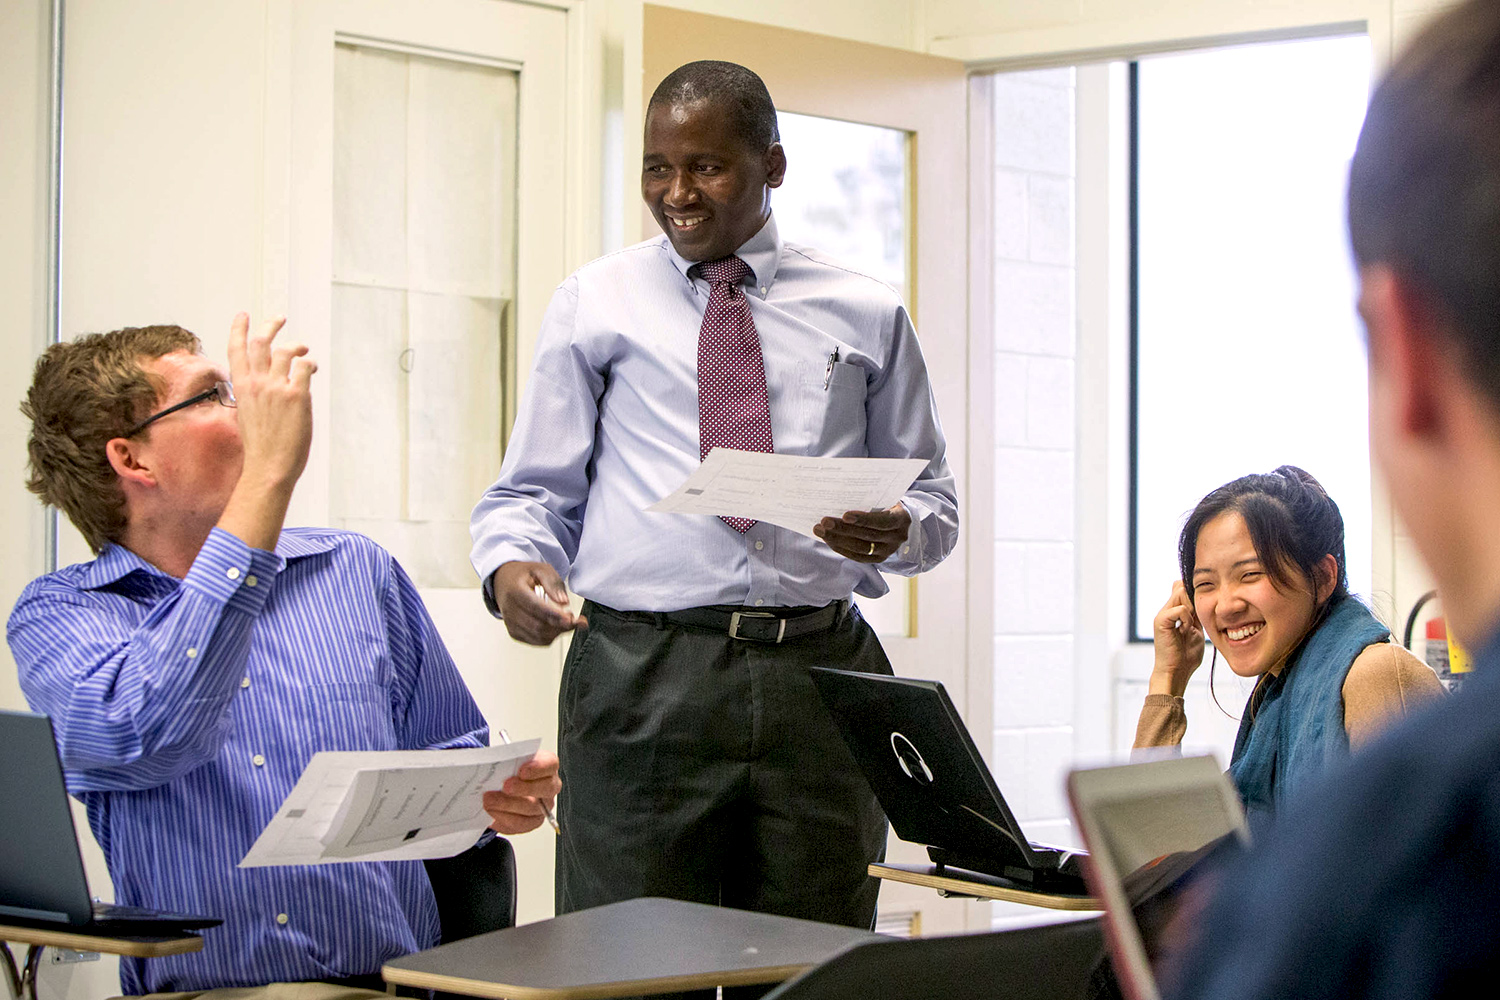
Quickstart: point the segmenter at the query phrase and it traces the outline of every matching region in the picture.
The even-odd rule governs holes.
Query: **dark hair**
[[[32,384],[20,409],[32,423],[28,444],[30,473],[26,485],[31,492],[65,512],[96,554],[109,542],[117,541],[125,527],[125,498],[105,450],[108,440],[122,435],[147,414],[165,388],[160,379],[143,370],[142,363],[176,351],[198,352],[201,346],[197,336],[178,326],[162,325],[91,334],[50,346],[36,362]]]
[[[736,134],[751,150],[760,151],[780,140],[775,106],[764,83],[758,75],[744,66],[725,61],[703,60],[686,64],[673,71],[659,84],[648,103],[647,116],[660,105],[670,105],[709,101],[725,107]]]
[[[1470,0],[1438,18],[1407,47],[1373,93],[1351,166],[1348,195],[1348,221],[1353,254],[1360,265],[1383,264],[1403,278],[1436,314],[1478,389],[1500,408],[1500,4],[1493,0]]]
[[[1244,520],[1257,555],[1279,590],[1295,589],[1294,574],[1316,595],[1318,587],[1317,565],[1330,553],[1337,561],[1336,584],[1324,607],[1348,594],[1344,524],[1338,507],[1314,476],[1297,467],[1285,464],[1268,474],[1250,474],[1217,488],[1202,499],[1187,518],[1179,540],[1179,564],[1183,583],[1191,598],[1199,532],[1209,522],[1225,512],[1238,513]]]
[[[1308,629],[1293,651],[1315,630],[1334,603],[1348,595],[1344,523],[1337,505],[1313,476],[1296,466],[1284,465],[1268,474],[1250,474],[1217,488],[1202,499],[1187,518],[1179,540],[1179,569],[1191,602],[1193,596],[1197,538],[1203,527],[1219,515],[1232,511],[1244,518],[1255,552],[1278,591],[1293,589],[1293,573],[1301,577],[1316,600],[1318,587],[1317,566],[1329,553],[1335,557],[1337,566],[1335,585],[1328,598],[1316,609]],[[1258,678],[1246,709],[1253,718],[1265,689],[1269,673]],[[1210,695],[1222,711],[1229,714],[1218,701],[1213,684],[1218,651],[1216,646],[1209,673]]]

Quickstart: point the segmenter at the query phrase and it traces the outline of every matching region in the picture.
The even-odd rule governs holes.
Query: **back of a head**
[[[1374,92],[1351,166],[1348,199],[1350,239],[1356,261],[1362,266],[1381,264],[1393,269],[1436,313],[1477,386],[1500,409],[1500,4],[1493,0],[1470,0],[1435,19],[1403,52]]]
[[[141,367],[141,362],[177,351],[199,351],[199,338],[181,327],[165,325],[122,329],[108,333],[90,334],[49,347],[36,362],[32,384],[20,410],[32,423],[28,444],[29,466],[28,488],[45,502],[62,510],[96,553],[119,536],[124,527],[124,497],[106,453],[107,442],[129,430],[156,401],[160,388]]]
[[[657,107],[708,101],[721,106],[727,111],[738,135],[750,149],[759,151],[780,140],[775,107],[766,86],[759,76],[747,68],[735,63],[712,60],[700,60],[680,66],[666,77],[654,91],[647,108],[647,116]]]

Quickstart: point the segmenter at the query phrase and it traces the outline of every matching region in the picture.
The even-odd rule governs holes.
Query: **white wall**
[[[1077,323],[1074,254],[1074,69],[1058,68],[996,75],[990,82],[994,159],[990,198],[993,206],[994,472],[994,773],[1030,838],[1060,844],[1068,837],[1067,811],[1058,774],[1074,757],[1076,407],[1074,394]]]
[[[45,343],[46,303],[46,265],[44,252],[47,220],[48,76],[49,42],[47,4],[35,1],[0,4],[0,137],[0,231],[7,235],[0,243],[0,343],[12,361],[0,373],[0,526],[0,608],[10,609],[20,591],[41,567],[41,509],[24,487],[26,422],[16,408],[30,382],[31,362]],[[0,651],[0,708],[24,707],[8,650]]]

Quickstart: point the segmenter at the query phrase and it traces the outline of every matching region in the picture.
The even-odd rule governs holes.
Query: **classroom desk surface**
[[[200,951],[203,946],[202,938],[195,934],[184,934],[173,936],[106,936],[79,931],[27,926],[0,924],[0,960],[15,995],[36,1000],[36,975],[43,949],[48,946],[137,957],[155,957]],[[28,954],[23,971],[18,971],[6,941],[29,945]]]
[[[478,997],[517,1000],[591,1000],[732,985],[774,983],[788,979],[855,944],[884,938],[864,930],[661,898],[642,898],[608,905],[480,935],[393,960],[381,969],[386,982]]]
[[[1020,903],[1060,910],[1085,911],[1102,909],[1094,898],[1084,895],[1039,892],[1020,883],[996,876],[946,867],[939,869],[936,865],[886,864],[870,864],[867,872],[874,877],[935,889],[944,895],[966,896]]]

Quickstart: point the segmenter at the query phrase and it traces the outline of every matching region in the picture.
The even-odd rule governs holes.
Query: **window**
[[[1363,117],[1371,73],[1370,45],[1364,35],[1255,45],[1151,58],[1132,65],[1132,408],[1130,600],[1132,639],[1149,640],[1153,618],[1177,576],[1176,545],[1184,516],[1206,492],[1236,477],[1289,463],[1303,467],[1323,483],[1344,514],[1350,588],[1366,596],[1370,592],[1372,524],[1364,346],[1354,307],[1356,283],[1347,247],[1343,207],[1348,165]]]
[[[882,280],[906,298],[908,286],[908,134],[902,130],[781,111],[777,125],[789,159],[786,180],[773,196],[779,234],[783,240],[815,247],[863,273]],[[892,590],[881,598],[856,597],[862,614],[880,636],[904,636],[915,634],[915,580],[894,576],[885,578]]]
[[[494,478],[514,404],[513,382],[516,215],[517,72],[501,66],[339,43],[335,60],[333,281],[330,365],[330,515],[334,525],[371,534],[389,547],[420,587],[470,588],[468,517],[475,500]]]

